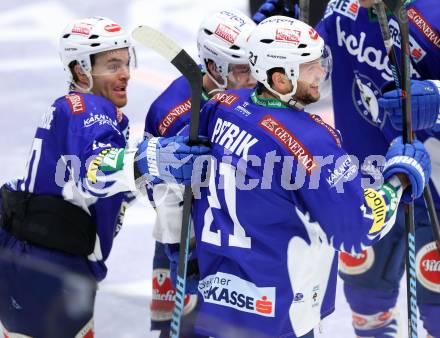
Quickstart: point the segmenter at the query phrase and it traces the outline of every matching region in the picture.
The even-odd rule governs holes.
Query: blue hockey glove
[[[426,80],[422,81],[418,80],[411,80],[411,99],[412,121],[412,127],[414,131],[426,129],[430,129],[435,126],[440,112],[440,97],[439,90],[433,81]],[[395,82],[391,83],[387,83],[382,90],[384,93],[381,98],[378,99],[379,106],[388,112],[393,127],[398,130],[402,130],[402,110],[401,89],[396,89],[388,90]]]
[[[257,24],[271,16],[278,15],[282,15],[294,18],[299,18],[299,7],[296,3],[292,9],[287,7],[284,0],[266,0],[266,2],[262,4],[255,14],[253,15],[252,20]]]
[[[411,184],[411,191],[405,190],[401,199],[405,202],[410,202],[422,195],[424,187],[428,183],[431,173],[431,163],[429,155],[424,146],[421,142],[416,140],[411,144],[403,144],[402,137],[397,137],[392,143],[386,154],[386,162],[383,175],[386,180],[395,174],[400,173],[406,175]]]
[[[207,154],[211,150],[203,144],[192,146],[188,146],[188,137],[180,136],[168,137],[170,138],[159,137],[155,137],[142,141],[139,146],[135,158],[135,165],[138,171],[138,176],[141,176],[149,182],[153,184],[164,182],[188,185],[199,182],[202,176],[203,167],[198,165],[193,166],[198,156]]]
[[[186,277],[185,294],[198,294],[199,273],[197,257],[196,251],[194,248],[190,253],[188,259],[187,273]],[[165,244],[165,252],[168,257],[170,261],[170,274],[172,283],[174,288],[176,288],[177,275],[179,259],[179,244]]]

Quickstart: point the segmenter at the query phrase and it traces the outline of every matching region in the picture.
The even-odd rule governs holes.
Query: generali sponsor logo
[[[71,113],[75,115],[83,113],[86,111],[83,97],[81,95],[77,94],[70,94],[65,96],[66,99],[70,107],[71,111]]]
[[[230,93],[217,93],[213,96],[212,100],[215,101],[220,102],[220,103],[229,107],[238,99],[238,96],[234,94]]]
[[[375,259],[374,250],[370,247],[366,248],[368,249],[362,251],[361,253],[352,255],[342,251],[339,255],[339,270],[345,274],[354,275],[361,274],[365,272],[370,269],[373,264]]]
[[[258,124],[265,129],[282,143],[286,148],[297,160],[305,169],[307,174],[311,175],[312,171],[316,168],[318,164],[314,159],[312,155],[304,145],[288,130],[278,121],[270,115],[266,115]]]
[[[299,40],[301,35],[301,31],[295,29],[283,28],[278,28],[276,31],[275,40],[280,41],[290,42],[293,43],[298,44],[300,40]]]
[[[417,253],[416,257],[416,261],[417,277],[420,283],[425,287],[433,292],[440,293],[440,256],[437,249],[435,242],[430,242],[422,247]]]
[[[239,34],[239,32],[223,24],[219,24],[216,29],[215,32],[215,34],[224,40],[230,43],[230,44],[234,44],[236,39]]]
[[[254,284],[231,274],[218,272],[214,275],[209,275],[199,282],[198,288],[204,299],[204,303],[210,303],[233,308],[239,311],[251,313],[262,316],[271,317],[275,317],[275,307],[276,287],[258,287]]]
[[[427,40],[431,42],[436,48],[440,48],[440,35],[421,14],[414,8],[410,8],[407,12],[408,17],[411,22],[416,26],[421,33],[423,33]]]
[[[181,116],[186,114],[187,113],[191,110],[191,98],[188,98],[188,99],[170,110],[164,117],[159,124],[159,127],[158,127],[160,135],[164,135],[168,130]]]

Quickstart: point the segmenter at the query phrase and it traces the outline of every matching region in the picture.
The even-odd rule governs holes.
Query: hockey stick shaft
[[[191,90],[191,106],[189,144],[195,144],[198,140],[199,118],[201,101],[202,83],[202,76],[199,67],[191,57],[178,44],[162,33],[147,26],[140,26],[133,31],[132,35],[135,40],[148,47],[154,50],[170,61],[182,74],[188,80]],[[191,186],[186,186],[184,192],[184,199],[179,256],[179,262],[177,274],[175,306],[173,312],[171,324],[171,338],[178,338],[180,333],[181,320],[184,306],[187,266],[189,254],[189,248],[191,225],[192,191]]]
[[[309,16],[310,4],[310,0],[299,0],[299,6],[300,10],[299,15],[299,20],[305,23],[309,23]]]
[[[388,27],[388,23],[383,2],[380,2],[375,5],[379,23],[381,27],[381,30],[387,51],[389,55],[391,70],[392,68],[393,77],[397,87],[402,88],[400,74],[398,70],[398,64],[395,51],[393,47],[393,41]],[[437,249],[440,255],[440,225],[429,185],[424,188],[423,194],[430,221],[431,226]],[[413,136],[411,125],[411,114],[407,119],[404,114],[404,118],[403,122],[404,130],[403,132],[412,142]],[[399,12],[402,18],[406,18],[406,10],[404,7],[402,11]],[[407,60],[408,63],[407,68],[410,73],[410,67],[409,50],[407,50],[408,55]],[[410,110],[410,103],[406,103],[407,110]],[[409,48],[409,39],[407,42],[407,48]],[[408,72],[408,79],[410,80],[410,76]],[[403,59],[401,64],[404,64]],[[401,56],[404,56],[403,52]],[[410,86],[410,82],[407,85]],[[408,89],[407,92],[407,97],[408,95]]]
[[[402,2],[398,1],[394,6],[387,5],[395,14],[398,20],[400,30],[401,42],[401,75],[399,69],[392,39],[389,30],[384,4],[380,0],[375,3],[375,8],[386,49],[388,53],[394,79],[396,86],[401,88],[403,98],[402,102],[403,116],[403,139],[404,143],[411,143],[413,139],[412,131],[411,110],[410,75],[409,52],[409,37],[408,24],[406,16],[406,11]],[[416,282],[415,238],[414,203],[405,205],[405,225],[407,237],[406,250],[406,263],[407,271],[406,275],[407,293],[408,329],[408,337],[413,338],[417,338],[417,305]],[[405,16],[401,17],[403,9]]]

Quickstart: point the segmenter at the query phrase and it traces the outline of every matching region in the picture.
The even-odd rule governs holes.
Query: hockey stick
[[[392,38],[389,29],[384,3],[380,0],[376,0],[374,6],[377,16],[385,46],[389,57],[390,65],[396,87],[402,89],[403,129],[403,143],[411,143],[413,139],[411,111],[410,72],[409,45],[409,34],[408,21],[405,6],[402,1],[385,1],[387,7],[391,9],[398,21],[400,31],[401,43],[401,74],[399,71],[397,59]],[[406,254],[406,263],[407,271],[406,275],[407,291],[408,333],[409,338],[417,337],[417,306],[416,283],[415,233],[414,214],[414,202],[404,205],[405,211],[405,225],[407,237]]]
[[[179,70],[189,83],[191,88],[191,106],[189,144],[195,144],[198,140],[199,120],[202,86],[202,76],[199,67],[191,57],[178,44],[162,33],[148,26],[138,26],[132,33],[133,38],[138,42],[154,50],[168,60]],[[191,223],[192,191],[190,186],[185,186],[182,224],[181,231],[179,261],[177,276],[175,306],[173,312],[171,324],[171,338],[178,338],[180,331],[181,317],[183,313],[185,293],[187,267],[187,263],[189,254],[189,246]]]
[[[400,74],[398,70],[398,65],[396,56],[395,51],[393,47],[393,41],[391,37],[386,16],[385,9],[383,3],[379,0],[379,3],[374,6],[376,10],[384,41],[390,60],[391,67],[395,83],[397,87],[401,88],[401,79]],[[440,255],[440,226],[434,203],[429,185],[424,188],[424,198],[429,217],[434,238],[435,238],[436,246]],[[409,128],[406,121],[410,121],[404,119],[403,124],[406,128],[407,131],[413,128]],[[406,12],[403,12],[403,15],[406,15]],[[412,136],[413,138],[412,129],[411,131]],[[409,61],[409,55],[408,57],[408,63]],[[405,114],[403,117],[405,118]]]
[[[308,24],[309,23],[309,19],[310,1],[308,0],[299,0],[299,9],[300,7],[299,16],[299,20],[303,22]]]

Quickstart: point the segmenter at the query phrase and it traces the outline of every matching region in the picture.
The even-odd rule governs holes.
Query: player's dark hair
[[[74,60],[70,62],[68,66],[72,75],[73,78],[73,82],[77,82],[78,81],[78,77],[76,73],[74,71],[74,67],[79,63],[75,60]],[[91,55],[90,56],[91,66],[93,67],[95,63],[95,55],[93,54]],[[70,88],[71,90],[76,88],[71,83]]]

